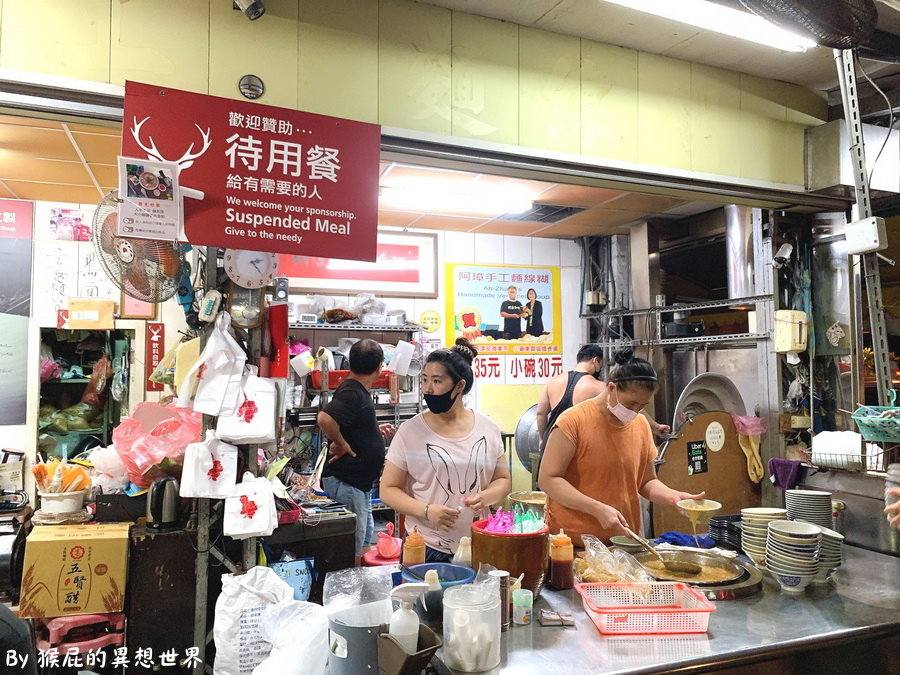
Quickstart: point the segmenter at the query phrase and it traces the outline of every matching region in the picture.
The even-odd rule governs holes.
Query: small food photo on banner
[[[447,339],[449,344],[462,335],[477,345],[481,354],[558,354],[562,352],[561,317],[559,298],[560,275],[559,268],[551,267],[546,268],[497,265],[475,265],[455,264],[446,266],[447,304]]]

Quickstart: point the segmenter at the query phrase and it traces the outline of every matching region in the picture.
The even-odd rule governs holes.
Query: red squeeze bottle
[[[550,585],[557,590],[571,589],[574,585],[574,550],[571,538],[561,530],[558,535],[550,535]]]

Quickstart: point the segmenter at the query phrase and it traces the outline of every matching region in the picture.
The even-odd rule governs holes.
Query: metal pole
[[[868,171],[866,163],[863,133],[855,71],[854,55],[852,50],[833,50],[838,73],[853,166],[857,212],[855,218],[862,219],[872,216]],[[888,345],[877,253],[870,253],[859,256],[865,281],[879,406],[890,405],[888,393],[892,388],[892,372],[890,364]],[[855,339],[860,340],[862,335],[855,335]],[[860,360],[858,367],[864,367]]]

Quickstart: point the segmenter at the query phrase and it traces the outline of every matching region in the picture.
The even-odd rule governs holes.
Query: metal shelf
[[[383,332],[416,332],[423,329],[419,325],[407,324],[399,326],[387,325],[353,324],[319,324],[295,323],[288,325],[290,329],[324,330],[341,331],[349,330],[354,331]]]
[[[632,316],[654,313],[680,312],[728,307],[738,304],[772,302],[774,298],[770,295],[762,295],[699,303],[688,303],[677,305],[628,310],[612,310],[604,312],[579,314],[580,318],[593,319],[607,317]]]
[[[644,340],[618,339],[608,341],[612,344],[617,344],[635,346],[647,346],[688,345],[733,342],[751,342],[770,338],[769,334],[763,333],[749,333],[745,334],[712,335],[708,336],[696,336],[680,338],[668,338],[650,341]]]

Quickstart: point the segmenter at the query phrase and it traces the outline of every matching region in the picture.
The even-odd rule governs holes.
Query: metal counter
[[[900,559],[850,546],[844,546],[845,563],[828,586],[807,588],[805,595],[796,598],[782,594],[776,581],[765,574],[763,592],[744,599],[717,602],[706,634],[661,636],[602,636],[583,610],[580,597],[573,591],[553,591],[545,588],[535,606],[535,617],[540,607],[572,612],[577,626],[570,628],[513,625],[502,637],[502,659],[500,667],[490,672],[507,674],[574,675],[582,673],[651,672],[733,667],[814,649],[818,651],[843,644],[900,635]],[[440,673],[453,673],[439,660],[440,651],[432,663]]]

